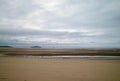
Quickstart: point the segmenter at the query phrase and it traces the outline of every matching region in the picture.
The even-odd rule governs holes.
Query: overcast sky
[[[0,0],[0,45],[9,45],[18,46],[31,45],[40,45],[44,44],[55,45],[64,45],[64,47],[69,47],[69,45],[73,45],[73,49],[76,46],[82,48],[86,47],[95,48],[120,48],[120,0]]]

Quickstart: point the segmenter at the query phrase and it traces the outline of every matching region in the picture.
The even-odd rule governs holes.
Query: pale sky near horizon
[[[69,47],[69,45],[74,45],[73,48],[77,46],[78,47],[82,48],[86,47],[95,48],[120,48],[120,0],[10,0],[0,0],[0,45],[10,45],[14,46],[35,45],[40,45],[44,44],[55,45],[64,45],[64,47]]]

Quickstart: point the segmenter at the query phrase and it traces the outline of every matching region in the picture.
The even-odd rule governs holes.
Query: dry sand
[[[120,60],[90,60],[72,59],[51,59],[27,58],[4,57],[0,57],[0,81],[120,81]]]

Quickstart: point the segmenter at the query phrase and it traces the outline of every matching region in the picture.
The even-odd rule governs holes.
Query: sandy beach
[[[13,55],[11,56],[18,55],[26,55],[41,56],[52,56],[59,55],[57,56],[62,55],[62,56],[65,55],[76,55],[76,56],[80,55],[84,56],[88,55],[89,57],[89,55],[93,56],[97,56],[95,55],[100,56],[120,56],[120,50],[118,49],[103,49],[105,50],[101,49],[50,49],[36,48],[0,48],[0,54]]]
[[[31,58],[25,58],[7,57],[0,57],[0,81],[120,81],[120,60],[90,60],[72,59],[49,59]]]

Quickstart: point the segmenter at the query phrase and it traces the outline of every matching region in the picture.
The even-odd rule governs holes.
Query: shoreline
[[[12,55],[4,54],[0,54],[0,57],[9,57],[22,58],[32,58],[45,59],[81,59],[94,60],[120,60],[120,56],[99,56],[95,55],[97,56],[93,56],[83,55],[85,56],[81,55],[76,55],[78,56],[74,55],[64,55],[58,56],[60,55],[54,56],[56,55],[52,56],[42,56],[38,55],[40,56],[32,55]]]

